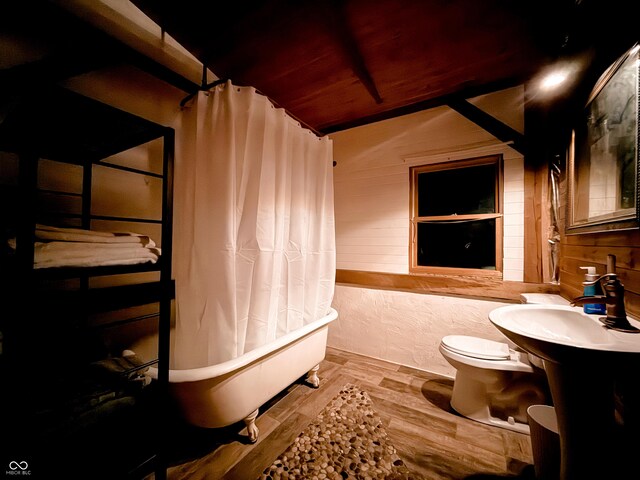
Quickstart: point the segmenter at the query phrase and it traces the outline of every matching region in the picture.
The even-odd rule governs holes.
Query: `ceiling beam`
[[[525,141],[525,136],[499,120],[464,99],[458,99],[447,102],[448,106],[493,135],[500,140],[506,143],[510,143],[512,148],[524,155],[526,150]]]
[[[330,31],[334,33],[338,43],[345,53],[351,65],[352,70],[378,105],[384,102],[380,95],[373,79],[367,67],[357,42],[353,35],[345,14],[342,0],[335,0],[327,3],[320,2],[320,4],[325,6],[324,10],[326,14],[326,18],[329,25]]]
[[[318,126],[319,130],[323,135],[334,133],[369,124],[434,108],[446,105],[450,102],[463,98],[471,98],[524,84],[522,79],[509,79],[507,80],[494,82],[483,85],[465,87],[459,94],[445,95],[416,102],[411,104],[382,111],[368,116],[345,122]]]

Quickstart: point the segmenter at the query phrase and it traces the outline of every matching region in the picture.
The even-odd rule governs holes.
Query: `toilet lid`
[[[509,346],[505,343],[490,340],[476,337],[461,335],[450,335],[444,337],[441,341],[444,346],[450,350],[456,353],[476,358],[492,360],[506,360],[510,359],[510,353]]]

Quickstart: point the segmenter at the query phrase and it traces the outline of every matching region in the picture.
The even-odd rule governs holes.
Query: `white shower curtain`
[[[228,82],[208,92],[201,92],[183,112],[183,137],[175,177],[174,275],[176,282],[176,329],[171,368],[183,369],[213,365],[236,357],[296,329],[328,313],[334,293],[335,271],[335,236],[332,173],[332,141],[327,138],[318,138],[250,87],[237,87]]]

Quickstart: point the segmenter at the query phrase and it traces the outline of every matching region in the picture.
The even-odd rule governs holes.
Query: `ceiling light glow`
[[[554,71],[545,76],[541,81],[540,85],[541,89],[548,91],[556,88],[566,81],[568,77],[567,71]]]

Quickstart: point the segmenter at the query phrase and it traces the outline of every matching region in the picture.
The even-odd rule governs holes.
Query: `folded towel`
[[[111,258],[118,257],[127,258],[139,256],[144,256],[150,252],[156,256],[160,256],[160,249],[156,247],[143,247],[142,245],[128,244],[98,244],[74,242],[70,243],[66,242],[36,242],[34,245],[34,260],[37,262],[53,259],[74,258],[87,258],[104,256],[106,258]]]
[[[62,241],[73,242],[96,243],[103,243],[107,244],[114,243],[122,243],[141,244],[144,246],[155,246],[155,244],[149,237],[141,235],[135,236],[121,236],[107,237],[98,235],[80,234],[60,232],[53,232],[40,230],[36,230],[35,235],[36,239],[47,241]]]
[[[88,253],[104,252],[108,254],[108,252],[138,252],[144,249],[148,249],[154,252],[159,252],[159,248],[155,247],[146,247],[141,244],[131,243],[109,243],[73,242],[56,241],[46,242],[40,242],[36,241],[34,245],[34,250],[37,254],[41,254],[80,255]]]
[[[41,224],[36,224],[36,230],[55,232],[66,233],[70,233],[90,235],[107,237],[111,237],[121,235],[125,236],[130,235],[137,235],[139,234],[127,233],[105,232],[106,231],[90,230],[77,228],[67,227],[57,227]]]
[[[46,242],[36,241],[34,245],[34,269],[61,267],[83,267],[129,265],[148,263],[156,263],[161,253],[154,241],[147,236],[128,232],[107,232],[69,228],[62,228],[43,225],[36,225],[36,239],[41,240],[51,240]],[[11,249],[16,250],[16,238],[8,239],[8,244]]]
[[[145,235],[129,232],[109,232],[71,228],[54,227],[45,225],[37,224],[35,234],[36,238],[40,240],[46,240],[74,242],[97,243],[113,244],[122,243],[142,244],[143,246],[154,247],[156,244],[151,238]]]
[[[104,256],[72,257],[57,259],[53,258],[39,261],[34,263],[34,269],[38,269],[60,267],[89,267],[106,266],[133,265],[145,263],[156,263],[159,256],[147,249],[142,249],[141,253],[137,255],[120,256],[114,255],[108,258]]]
[[[48,240],[68,242],[101,243],[109,244],[118,243],[140,244],[146,247],[156,247],[155,242],[145,235],[116,235],[112,236],[96,235],[89,233],[55,232],[47,230],[40,230],[36,229],[36,239],[41,240]]]

